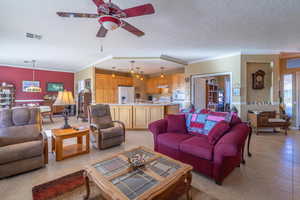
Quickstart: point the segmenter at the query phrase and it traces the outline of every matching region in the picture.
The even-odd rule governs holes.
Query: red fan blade
[[[101,24],[101,26],[96,36],[99,37],[105,37],[108,31],[107,32],[107,28],[106,30]]]
[[[93,0],[93,1],[98,8],[99,6],[100,5],[106,3],[102,0]]]
[[[125,21],[122,21],[122,23],[123,23],[121,27],[126,30],[139,37],[143,36],[144,34],[145,36],[145,33],[133,26]]]
[[[155,13],[154,6],[153,8],[152,4],[147,4],[139,6],[131,8],[129,8],[122,11],[127,14],[126,18],[130,17],[134,17],[138,16],[147,15]]]
[[[57,12],[57,15],[61,17],[71,17],[86,18],[96,18],[100,16],[97,14],[83,13],[79,13],[63,12]]]

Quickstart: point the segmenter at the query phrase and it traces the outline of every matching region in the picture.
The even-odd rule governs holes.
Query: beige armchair
[[[48,162],[48,148],[47,137],[42,133],[41,128],[41,121],[40,112],[38,108],[14,108],[12,109],[4,109],[0,110],[0,178],[2,178],[28,171],[45,166]]]
[[[125,140],[125,124],[119,121],[113,121],[111,117],[110,109],[109,105],[99,104],[96,105],[93,105],[89,106],[88,114],[89,118],[90,129],[91,137],[91,141],[93,146],[99,149],[105,149],[114,146],[122,144]]]

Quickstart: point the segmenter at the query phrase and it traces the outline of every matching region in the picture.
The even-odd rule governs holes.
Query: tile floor
[[[300,199],[300,131],[290,131],[287,137],[281,133],[262,133],[258,136],[254,135],[253,137],[251,149],[253,155],[252,158],[246,158],[246,165],[236,168],[225,180],[222,186],[218,186],[211,180],[197,173],[193,173],[193,178],[192,185],[200,190],[205,192],[221,200],[296,200]],[[121,146],[101,151],[93,149],[89,154],[79,156],[62,161],[56,162],[52,153],[49,158],[49,163],[46,168],[41,169],[9,178],[0,180],[0,200],[31,200],[31,188],[36,185],[49,181],[67,174],[81,169],[87,164],[99,159],[110,154],[141,145],[144,145],[153,148],[153,144],[152,135],[147,131],[127,131],[126,144]],[[62,122],[62,118],[54,118],[55,124],[46,123],[45,128],[59,127]],[[72,118],[70,124],[81,124],[73,118]],[[192,199],[197,199],[197,196]]]

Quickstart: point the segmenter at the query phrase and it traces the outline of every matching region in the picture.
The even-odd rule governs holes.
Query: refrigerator
[[[118,89],[118,103],[121,104],[127,104],[134,103],[135,101],[135,91],[134,87],[119,86]]]

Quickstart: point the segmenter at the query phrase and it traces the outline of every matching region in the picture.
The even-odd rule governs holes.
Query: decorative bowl
[[[130,162],[131,167],[136,168],[144,166],[146,160],[145,159],[145,155],[143,154],[135,154],[128,158],[129,164]]]

